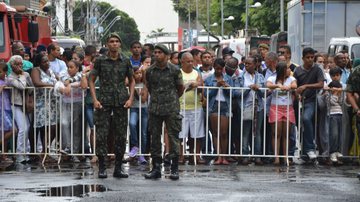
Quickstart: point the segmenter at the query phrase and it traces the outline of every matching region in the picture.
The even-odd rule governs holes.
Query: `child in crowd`
[[[70,60],[68,63],[68,68],[67,72],[60,73],[60,79],[63,84],[58,87],[55,84],[55,91],[59,90],[62,95],[62,116],[61,120],[62,134],[62,144],[63,152],[66,153],[79,154],[81,147],[81,139],[85,137],[81,137],[82,121],[82,106],[83,92],[80,87],[81,71],[82,64],[74,60]],[[80,162],[78,158],[75,155],[72,159],[74,163]],[[72,141],[73,145],[70,145]]]
[[[205,88],[204,95],[207,96],[208,102],[209,103],[208,107],[210,119],[211,127],[212,138],[213,142],[214,152],[218,154],[217,160],[214,163],[214,165],[230,165],[227,159],[222,156],[228,153],[228,129],[230,113],[230,90],[221,88]],[[233,87],[233,82],[231,77],[224,73],[225,61],[219,58],[214,61],[214,68],[215,72],[205,80],[205,86],[214,87]],[[218,125],[218,120],[221,122]],[[207,90],[209,92],[207,95]]]
[[[147,142],[147,135],[148,113],[147,109],[148,107],[148,91],[146,87],[143,82],[143,69],[139,68],[135,69],[134,68],[135,89],[135,93],[134,100],[133,104],[130,109],[130,118],[129,122],[130,134],[130,140],[131,150],[129,154],[129,160],[131,160],[135,157],[139,150],[139,136],[140,134],[141,145],[140,150],[141,148],[141,154],[145,153]],[[143,155],[140,155],[138,159],[140,164],[146,164],[147,162]]]
[[[147,56],[143,56],[141,59],[141,63],[140,70],[144,71],[142,72],[146,71],[147,68],[150,67],[151,63],[151,57]]]
[[[293,99],[291,94],[289,90],[298,88],[297,87],[296,79],[291,75],[291,70],[285,62],[279,62],[276,67],[277,75],[269,77],[267,81],[266,86],[271,89],[281,89],[279,90],[274,90],[273,95],[271,101],[271,105],[269,113],[269,122],[272,127],[272,146],[276,156],[280,155],[280,145],[282,149],[282,155],[288,155],[287,149],[288,137],[287,132],[290,136],[291,128],[291,124],[295,124],[295,115],[294,110],[292,105]],[[274,162],[275,166],[280,164],[279,157],[276,157]]]
[[[12,122],[12,114],[10,100],[10,94],[9,90],[4,89],[6,86],[6,76],[8,68],[8,67],[5,62],[0,62],[0,118],[0,149],[2,153],[6,153],[7,151],[8,140],[11,138],[13,130],[12,127],[13,127]],[[6,155],[0,155],[0,162],[12,162],[12,160],[11,159],[6,157]]]
[[[340,152],[341,141],[342,127],[342,108],[344,97],[342,94],[342,85],[340,82],[341,74],[342,72],[340,68],[337,67],[330,69],[330,74],[332,81],[328,86],[331,89],[327,93],[327,99],[329,102],[329,112],[328,110],[329,116],[329,140],[330,146],[330,160],[334,163],[338,162],[340,157],[344,156]]]
[[[90,132],[88,140],[89,140],[90,144],[88,144],[87,141],[83,141],[86,145],[90,145],[92,155],[93,154],[95,154],[95,145],[96,139],[95,141],[94,124],[94,116],[93,112],[94,112],[93,102],[90,91],[88,88],[88,82],[91,70],[93,69],[93,63],[86,65],[84,60],[82,60],[83,62],[82,68],[83,66],[82,72],[82,76],[80,84],[82,89],[86,91],[85,100],[84,98],[85,106],[85,117],[87,124],[90,128]],[[93,155],[90,161],[92,163],[96,163],[98,159],[96,155]],[[95,86],[98,88],[99,87],[99,83],[98,78],[95,82]],[[96,93],[98,93],[98,90],[96,90]]]

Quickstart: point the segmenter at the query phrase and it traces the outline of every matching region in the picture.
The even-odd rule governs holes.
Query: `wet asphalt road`
[[[231,165],[227,166],[204,165],[192,166],[188,165],[180,166],[180,181],[172,181],[166,177],[167,171],[160,180],[144,180],[143,174],[148,170],[148,166],[125,166],[130,175],[129,179],[113,179],[112,174],[113,166],[108,169],[109,178],[105,179],[97,179],[97,167],[86,163],[81,163],[76,165],[69,164],[59,165],[49,165],[45,167],[38,165],[12,165],[0,164],[0,201],[111,201],[360,201],[360,182],[356,175],[360,171],[360,167],[348,165],[338,167],[328,166],[296,165],[288,167],[276,167],[271,165],[261,166],[250,165],[246,166]]]

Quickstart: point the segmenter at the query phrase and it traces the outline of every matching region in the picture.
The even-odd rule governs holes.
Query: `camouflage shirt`
[[[358,67],[355,67],[349,76],[349,77],[346,84],[346,91],[349,92],[356,93],[360,94],[360,66],[356,66]],[[357,104],[360,106],[360,99]]]
[[[93,71],[92,69],[91,74],[99,77],[99,88],[100,86],[99,92],[97,96],[100,102],[104,106],[109,106],[116,107],[123,106],[125,102],[129,99],[129,94],[125,84],[126,77],[133,77],[133,71],[129,59],[125,58],[120,54],[118,60],[113,60],[107,56],[101,56],[95,61]]]
[[[181,71],[174,65],[169,62],[164,69],[161,69],[154,64],[146,71],[146,82],[150,96],[149,112],[158,115],[162,116],[163,115],[167,115],[175,113],[179,113],[180,109],[179,98],[177,91],[179,85],[183,85],[183,81]]]

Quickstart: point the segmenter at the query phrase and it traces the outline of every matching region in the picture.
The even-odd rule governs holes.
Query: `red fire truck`
[[[42,44],[46,46],[52,42],[51,35],[50,17],[44,12],[32,9],[27,8],[24,6],[18,6],[12,7],[6,4],[1,2],[0,5],[0,60],[7,61],[11,56],[11,44],[15,41],[19,41],[23,43],[25,47],[34,48],[38,45]]]

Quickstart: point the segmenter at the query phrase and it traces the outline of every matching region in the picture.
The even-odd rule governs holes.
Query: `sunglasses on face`
[[[225,65],[225,68],[231,70],[236,70],[236,66],[235,68],[233,68],[227,65]]]

